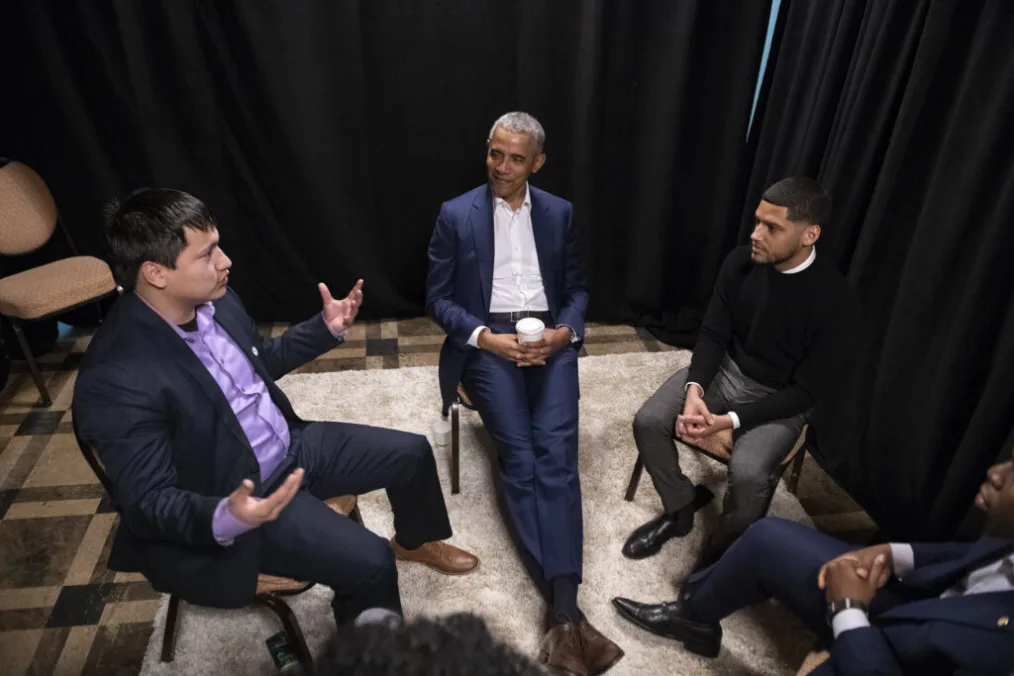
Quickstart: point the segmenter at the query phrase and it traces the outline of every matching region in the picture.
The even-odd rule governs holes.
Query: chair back
[[[14,256],[29,253],[42,247],[54,233],[58,217],[55,203],[45,183],[37,173],[25,164],[14,161],[0,168],[0,254]]]
[[[86,461],[99,480],[110,499],[110,501],[117,510],[111,481],[106,473],[96,450],[85,442],[81,437],[78,430],[76,420],[72,420],[72,425],[75,438],[78,445]]]

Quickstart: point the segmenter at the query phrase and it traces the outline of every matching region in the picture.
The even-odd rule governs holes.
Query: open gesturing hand
[[[254,485],[249,479],[244,479],[241,484],[228,498],[227,507],[233,516],[240,521],[251,526],[258,526],[266,522],[275,520],[282,511],[292,500],[299,490],[304,473],[303,468],[298,468],[287,477],[280,487],[275,490],[272,494],[264,498],[257,498],[252,496]]]
[[[323,307],[323,314],[325,321],[333,332],[337,334],[348,329],[354,322],[363,301],[363,280],[359,279],[345,298],[338,300],[333,298],[326,284],[319,283],[318,288],[322,297]]]

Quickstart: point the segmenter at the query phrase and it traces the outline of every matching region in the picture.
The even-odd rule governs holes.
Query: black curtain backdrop
[[[224,248],[234,260],[233,283],[256,318],[278,321],[302,319],[320,307],[315,282],[325,280],[337,295],[362,276],[366,281],[365,318],[420,315],[423,310],[426,246],[441,202],[484,182],[485,139],[496,116],[520,108],[538,116],[547,130],[548,163],[533,183],[574,201],[591,279],[592,319],[668,324],[684,345],[691,345],[721,259],[733,244],[748,156],[745,140],[770,2],[660,0],[637,2],[527,0],[516,2],[437,0],[418,2],[148,0],[92,2],[22,0],[3,4],[4,41],[19,66],[7,91],[24,91],[32,105],[4,106],[2,153],[31,164],[47,180],[69,225],[87,252],[100,250],[99,214],[102,201],[144,184],[185,189],[206,200],[220,221]]]
[[[12,0],[0,4],[0,42],[5,48],[3,92],[14,92],[0,108],[0,154],[28,162],[48,181],[69,227],[87,253],[101,253],[100,208],[105,199],[142,185],[176,186],[204,198],[219,217],[224,246],[235,261],[234,284],[259,320],[300,320],[320,307],[314,284],[323,279],[339,294],[361,276],[367,280],[366,318],[416,316],[422,311],[426,243],[440,202],[483,182],[484,140],[496,115],[520,108],[539,116],[548,131],[548,163],[534,183],[574,201],[589,267],[592,319],[638,323],[675,344],[691,347],[721,259],[746,233],[753,208],[766,184],[790,174],[816,175],[833,193],[837,209],[817,248],[848,274],[864,301],[868,340],[857,345],[854,380],[842,383],[839,406],[821,420],[819,461],[892,536],[934,538],[949,535],[966,516],[975,488],[1012,431],[1014,360],[1014,127],[1014,4],[998,0],[784,0],[761,98],[749,139],[747,128],[770,2],[730,1],[406,1]]]
[[[823,466],[858,499],[890,537],[939,538],[952,534],[966,515],[986,468],[1005,452],[1014,419],[1014,117],[1014,4],[1001,0],[912,0],[827,1],[787,0],[783,10],[755,128],[757,153],[746,193],[740,236],[744,237],[763,187],[782,176],[801,173],[818,177],[832,192],[836,210],[817,247],[818,255],[830,257],[850,279],[863,299],[868,341],[856,346],[857,367],[838,405],[857,402],[860,410],[839,416],[829,434],[818,431]]]

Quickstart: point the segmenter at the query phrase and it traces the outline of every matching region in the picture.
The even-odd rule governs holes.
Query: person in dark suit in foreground
[[[1008,676],[1014,673],[1014,463],[1014,458],[990,468],[974,502],[989,518],[988,534],[974,543],[890,543],[858,550],[803,525],[771,517],[755,523],[714,565],[689,577],[676,602],[648,605],[617,597],[612,602],[623,617],[650,632],[680,641],[690,651],[713,658],[719,652],[722,634],[719,621],[742,607],[775,597],[818,633],[831,655],[813,674],[823,676],[970,674]]]
[[[459,613],[445,617],[418,618],[402,624],[392,620],[368,622],[356,621],[355,626],[343,627],[318,660],[315,669],[316,676],[516,676],[539,676],[544,673],[538,666],[511,646],[493,636],[483,620],[474,614]]]
[[[238,608],[253,600],[259,572],[322,583],[334,589],[333,609],[338,625],[351,621],[367,608],[383,608],[401,614],[395,557],[420,562],[444,574],[473,572],[479,559],[443,541],[452,533],[431,449],[424,436],[345,423],[302,421],[274,380],[340,344],[362,304],[362,279],[345,298],[336,301],[321,283],[323,311],[277,338],[263,339],[228,282],[231,262],[220,246],[215,220],[200,199],[176,190],[145,188],[108,209],[106,233],[114,269],[125,291],[93,338],[84,357],[74,393],[73,420],[81,442],[93,451],[112,484],[112,500],[121,516],[110,556],[110,569],[142,572],[154,587],[196,604]],[[325,506],[324,498],[367,492],[385,488],[393,508],[396,534],[389,542]]]

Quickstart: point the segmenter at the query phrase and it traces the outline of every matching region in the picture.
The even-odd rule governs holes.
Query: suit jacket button
[[[259,353],[256,347],[253,347],[252,350],[252,354],[255,356],[259,356]]]
[[[997,624],[998,627],[1004,627],[1008,626],[1009,622],[1009,617],[1005,616],[998,619]]]

